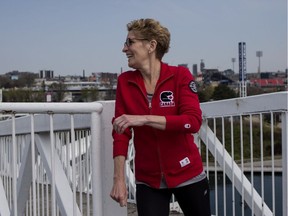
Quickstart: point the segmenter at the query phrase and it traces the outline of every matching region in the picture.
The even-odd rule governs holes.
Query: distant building
[[[183,67],[188,68],[188,64],[178,64],[178,66],[182,66]]]
[[[224,74],[222,75],[229,76],[233,76],[235,74],[234,71],[235,70],[228,69],[226,71],[225,69],[222,73]]]
[[[19,75],[11,75],[10,79],[13,80],[18,80],[19,79]]]
[[[202,69],[201,73],[202,71],[203,83],[206,84],[210,84],[211,82],[211,78],[214,73],[219,73],[219,70],[217,69]]]
[[[196,77],[197,77],[198,73],[197,64],[193,64],[192,70],[193,72],[193,76]]]
[[[200,72],[203,73],[205,69],[205,64],[203,59],[201,59],[200,66]]]
[[[40,70],[39,75],[41,79],[53,79],[54,77],[54,71],[52,70]]]
[[[96,72],[91,74],[93,75],[89,77],[89,81],[94,82],[99,86],[104,86],[108,88],[110,88],[117,85],[117,79],[118,75],[117,73],[101,72]]]
[[[284,91],[286,86],[285,80],[282,78],[262,78],[260,79],[251,79],[249,82],[250,86],[260,87],[261,89],[269,91]]]
[[[9,76],[10,80],[18,80],[19,78],[20,72],[16,70],[9,72],[6,74]]]

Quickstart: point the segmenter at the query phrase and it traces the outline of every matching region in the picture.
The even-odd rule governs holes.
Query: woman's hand
[[[165,130],[166,126],[166,119],[164,116],[148,115],[129,115],[123,114],[114,120],[113,124],[113,128],[116,132],[120,134],[124,132],[128,127],[139,126],[147,125],[157,129],[164,130]]]
[[[121,207],[127,206],[127,198],[128,194],[125,182],[121,180],[115,179],[114,178],[114,183],[110,194],[111,198],[117,202],[118,202]]]
[[[143,126],[147,120],[145,116],[143,115],[128,115],[124,114],[115,119],[113,123],[113,127],[116,132],[120,134],[124,132],[128,127],[135,126]]]
[[[120,155],[114,158],[114,181],[112,189],[110,195],[112,199],[119,203],[121,207],[126,206],[127,204],[127,198],[128,194],[125,181],[125,174],[124,170],[125,166],[125,157]]]

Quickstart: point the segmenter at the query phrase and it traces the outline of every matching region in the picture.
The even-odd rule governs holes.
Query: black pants
[[[136,193],[136,197],[138,216],[169,216],[170,206],[170,200],[173,193],[178,202],[185,216],[211,216],[210,203],[210,194],[208,181],[205,177],[205,179],[199,182],[185,186],[177,188],[163,189],[154,189],[146,185],[142,184],[137,184]]]

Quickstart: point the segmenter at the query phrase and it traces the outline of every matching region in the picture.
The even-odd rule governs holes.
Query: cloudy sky
[[[79,0],[1,0],[0,5],[0,74],[15,70],[37,72],[41,70],[54,70],[55,75],[81,75],[84,69],[87,76],[93,72],[112,72],[119,73],[121,69],[128,70],[126,57],[121,51],[127,34],[126,24],[132,20],[140,18],[155,18],[171,31],[171,47],[169,53],[162,59],[172,65],[187,63],[191,70],[193,64],[199,64],[202,58],[207,68],[217,68],[221,71],[232,67],[232,58],[238,58],[238,42],[246,42],[247,56],[247,72],[258,72],[258,59],[255,51],[263,51],[263,56],[261,60],[261,71],[284,71],[287,67],[287,0],[281,0],[205,0],[201,1],[197,0]],[[238,60],[235,64],[235,71],[238,72]]]

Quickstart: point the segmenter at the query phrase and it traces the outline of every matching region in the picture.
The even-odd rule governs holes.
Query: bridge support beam
[[[223,168],[225,163],[225,171],[231,182],[234,177],[235,187],[242,196],[243,196],[245,201],[250,208],[252,208],[252,200],[254,203],[254,211],[255,215],[273,216],[273,214],[267,205],[264,202],[264,206],[262,206],[262,199],[258,192],[253,188],[253,201],[252,198],[252,189],[250,181],[247,178],[242,172],[239,166],[232,159],[229,153],[225,149],[223,152],[223,146],[222,144],[213,132],[209,127],[207,122],[203,122],[199,134],[202,140],[207,140],[206,146],[212,154],[217,160],[217,163]],[[242,186],[244,190],[244,194],[242,194]],[[262,214],[262,210],[263,212],[265,214]]]
[[[288,178],[288,163],[287,165],[288,157],[288,111],[282,113],[282,130],[283,132],[286,131],[286,133],[282,133],[282,190],[283,197],[282,200],[283,210],[283,214],[281,215],[288,215],[288,204],[287,206],[288,198],[288,182],[287,184]]]
[[[61,215],[74,215],[73,208],[73,204],[76,205],[76,214],[77,216],[81,216],[80,210],[76,204],[77,203],[73,203],[73,193],[71,189],[70,184],[66,176],[61,164],[59,157],[55,154],[55,178],[56,200],[61,213]],[[47,175],[51,182],[52,177],[51,166],[51,154],[50,141],[50,137],[49,133],[43,133],[43,134],[35,136],[35,140],[37,148],[40,154],[45,169],[47,173]]]

